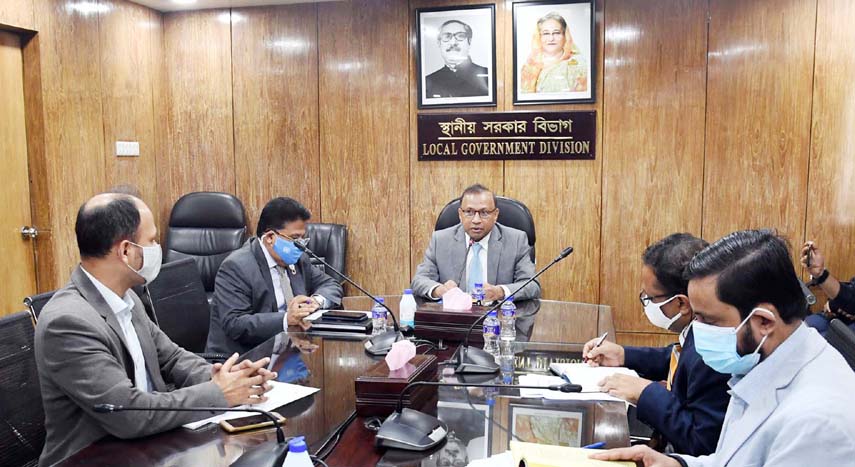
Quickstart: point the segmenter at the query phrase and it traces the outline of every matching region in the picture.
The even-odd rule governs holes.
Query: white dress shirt
[[[134,364],[134,375],[136,387],[140,390],[150,392],[151,388],[144,358],[137,333],[132,323],[132,309],[134,304],[129,291],[125,293],[124,297],[120,297],[114,292],[81,267],[81,269],[87,276],[102,296],[115,315],[124,335],[124,339]]]
[[[265,246],[261,244],[261,249],[266,259],[269,268],[277,304],[278,311],[284,313],[283,322],[284,328],[288,328],[287,317],[287,307],[288,305],[285,300],[284,292],[282,290],[280,276],[277,267],[278,265],[270,254]],[[327,301],[322,295],[317,294],[312,296],[318,303],[321,308],[325,308]]]
[[[490,232],[479,241],[473,243],[478,243],[481,247],[478,258],[481,264],[481,269],[484,275],[483,280],[484,284],[488,283],[488,254],[489,242],[492,232]],[[461,284],[468,284],[468,274],[469,266],[474,254],[473,248],[469,247],[465,261],[464,272],[461,278]],[[510,290],[505,285],[500,285],[504,292],[505,297],[510,294]],[[434,290],[442,284],[434,286],[430,291],[430,296],[434,298]],[[465,234],[466,245],[470,244],[471,239],[469,235]],[[437,299],[442,297],[435,297]]]

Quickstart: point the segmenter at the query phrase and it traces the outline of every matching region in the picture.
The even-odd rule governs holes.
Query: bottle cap
[[[406,289],[405,288],[404,293],[406,295],[412,295],[413,292],[412,289],[408,289],[410,288]]]
[[[506,302],[506,303],[510,303],[514,301],[514,297],[515,296],[511,295]]]
[[[384,298],[380,297],[378,297],[376,301],[378,302],[376,303],[384,303]]]
[[[495,310],[493,310],[488,313],[488,317],[491,316],[497,316],[497,311]]]
[[[299,436],[291,439],[288,443],[290,453],[301,453],[307,451],[307,446],[303,436]]]
[[[477,287],[483,287],[483,283],[475,283],[474,286]]]

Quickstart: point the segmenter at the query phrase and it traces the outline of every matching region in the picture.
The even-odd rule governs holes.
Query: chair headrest
[[[169,222],[169,227],[218,228],[232,228],[239,229],[246,226],[245,217],[245,211],[241,201],[231,194],[219,192],[194,192],[182,196],[175,204],[172,210]]]
[[[501,196],[496,196],[496,205],[499,210],[499,214],[497,222],[503,225],[524,231],[528,237],[529,245],[534,245],[536,240],[534,222],[531,214],[529,210],[524,204],[517,200]],[[435,226],[435,230],[441,230],[459,224],[458,210],[462,201],[458,198],[449,202],[441,211],[437,219]]]

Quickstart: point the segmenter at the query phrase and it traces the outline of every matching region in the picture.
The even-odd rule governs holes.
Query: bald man
[[[149,407],[232,406],[263,401],[270,386],[267,382],[277,375],[265,369],[269,359],[236,364],[237,353],[223,364],[212,365],[177,346],[148,318],[138,297],[130,288],[154,280],[161,266],[161,248],[155,241],[157,232],[151,211],[141,200],[130,195],[111,193],[96,196],[79,208],[75,229],[81,261],[72,273],[70,282],[56,293],[40,314],[35,335],[35,353],[45,414],[46,442],[38,465],[53,465],[108,434],[124,439],[140,437],[168,430],[210,415],[205,413],[133,411],[104,414],[94,412],[93,405],[106,404]]]

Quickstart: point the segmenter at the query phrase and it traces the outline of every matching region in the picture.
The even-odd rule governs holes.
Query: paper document
[[[617,461],[603,461],[591,459],[588,457],[598,451],[593,449],[546,445],[511,441],[510,445],[514,460],[514,465],[524,465],[520,463],[524,460],[527,467],[563,467],[567,466],[580,467],[635,467],[635,462]]]
[[[467,467],[516,467],[512,453],[509,451],[494,455],[484,459],[472,460]]]
[[[320,390],[316,388],[272,381],[268,381],[274,388],[266,394],[268,400],[262,403],[258,404],[240,406],[235,408],[245,408],[249,407],[267,411],[271,411],[306,397]],[[207,424],[249,416],[259,415],[255,412],[226,412],[206,419],[189,423],[182,426],[191,429],[196,429]]]
[[[565,393],[558,391],[553,391],[546,389],[520,389],[520,396],[528,398],[541,398],[551,400],[581,400],[614,401],[625,402],[624,400],[599,391],[575,393]],[[553,385],[558,385],[567,383],[562,377],[538,374],[526,374],[519,376],[519,384],[526,385],[546,386]]]
[[[554,363],[550,365],[550,369],[559,375],[564,375],[568,381],[574,384],[578,384],[582,386],[582,392],[594,392],[599,391],[599,382],[608,376],[615,374],[623,374],[631,376],[638,377],[638,373],[633,370],[622,367],[591,367],[586,363],[581,363],[559,364]]]

